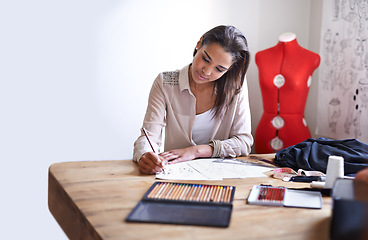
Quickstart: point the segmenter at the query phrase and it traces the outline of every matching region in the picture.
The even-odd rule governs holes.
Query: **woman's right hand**
[[[144,174],[154,174],[158,172],[162,172],[165,165],[166,165],[166,161],[162,160],[160,156],[157,154],[152,152],[148,152],[142,155],[138,164],[139,167],[139,171]]]

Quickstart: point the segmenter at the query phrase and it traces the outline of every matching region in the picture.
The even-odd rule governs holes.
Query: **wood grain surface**
[[[323,196],[323,208],[319,210],[309,209],[262,206],[246,204],[246,199],[253,185],[260,184],[266,184],[296,188],[309,187],[307,183],[284,182],[270,177],[237,179],[226,179],[222,181],[199,181],[203,183],[208,184],[231,185],[236,187],[230,226],[225,228],[145,223],[128,223],[124,221],[126,217],[139,201],[156,179],[154,175],[143,175],[139,173],[136,163],[130,160],[123,160],[119,161],[90,161],[55,163],[49,167],[49,183],[48,196],[49,210],[66,234],[71,239],[106,239],[110,240],[125,239],[258,239],[294,240],[303,239],[329,239],[329,230],[331,214],[331,199]],[[275,154],[253,155],[239,158],[240,160],[254,162],[270,166]],[[198,181],[170,181],[173,182],[198,183]]]

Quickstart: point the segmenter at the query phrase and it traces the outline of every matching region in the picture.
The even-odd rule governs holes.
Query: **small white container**
[[[335,183],[336,179],[340,178],[344,178],[344,158],[340,156],[329,156],[328,161],[327,167],[325,184],[325,188],[330,189],[332,189]]]

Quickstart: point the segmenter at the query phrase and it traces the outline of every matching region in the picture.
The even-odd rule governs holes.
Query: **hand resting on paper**
[[[212,146],[206,145],[195,145],[197,146],[192,146],[185,148],[172,150],[165,152],[159,154],[162,159],[170,164],[193,160],[193,159],[205,157],[211,157],[213,150]]]

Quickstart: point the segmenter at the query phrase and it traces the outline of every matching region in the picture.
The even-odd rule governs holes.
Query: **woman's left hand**
[[[182,149],[178,149],[172,150],[165,152],[163,152],[159,154],[162,159],[170,164],[187,161],[194,160],[192,159],[203,157],[211,157],[213,149],[208,145],[195,145],[197,146],[193,146]]]

